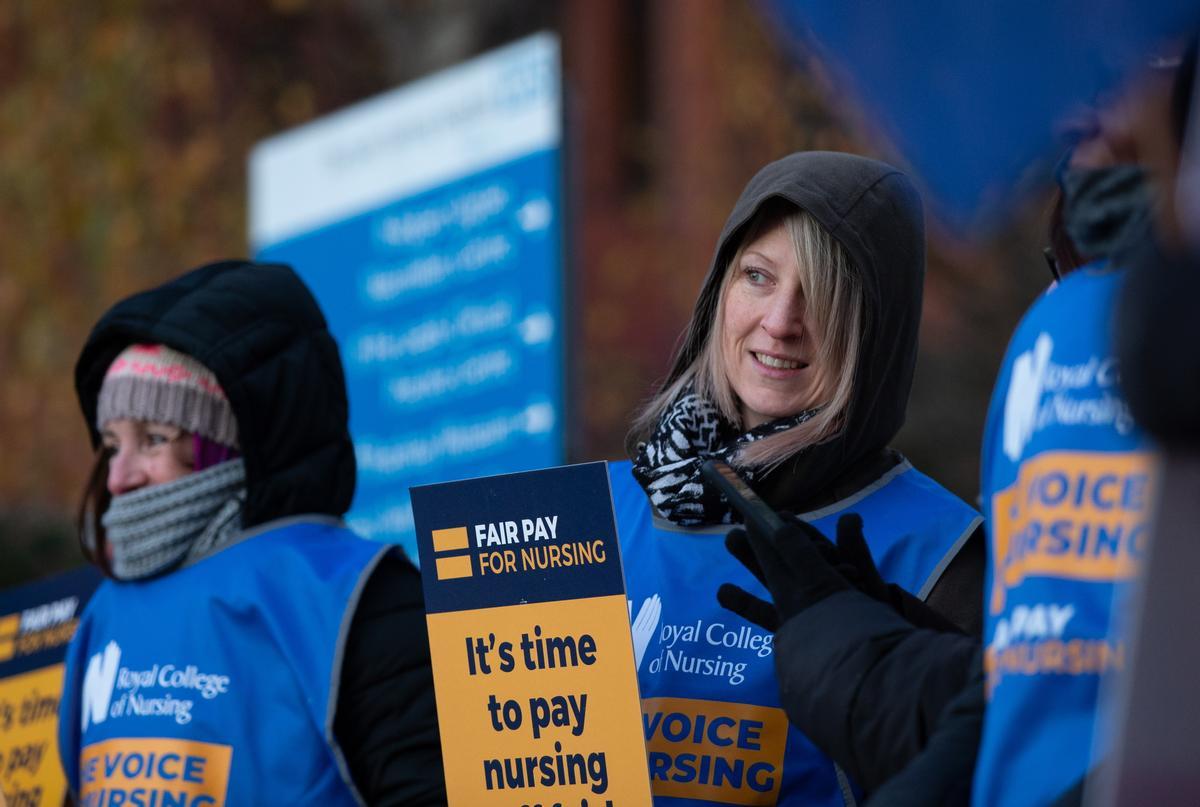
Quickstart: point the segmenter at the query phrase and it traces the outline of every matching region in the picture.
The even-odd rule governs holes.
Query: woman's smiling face
[[[815,365],[818,344],[805,319],[806,302],[801,283],[796,251],[786,226],[781,222],[762,230],[747,244],[730,270],[733,274],[726,289],[720,344],[722,362],[731,387],[738,399],[743,428],[747,430],[775,419],[794,415],[815,406],[821,368]]]

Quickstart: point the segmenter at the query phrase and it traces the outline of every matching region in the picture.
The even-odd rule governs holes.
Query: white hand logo
[[[82,689],[82,729],[86,730],[90,723],[103,723],[107,718],[111,699],[121,656],[121,650],[115,641],[109,641],[104,650],[90,657],[85,673]]]
[[[661,613],[661,598],[655,594],[645,599],[631,625],[635,656],[635,667],[639,669],[648,644],[656,632]],[[632,601],[629,601],[629,609],[632,616]]]
[[[1032,350],[1024,352],[1015,361],[1006,397],[1002,440],[1004,453],[1012,461],[1018,461],[1034,431],[1045,375],[1053,345],[1051,337],[1043,332],[1038,337]]]

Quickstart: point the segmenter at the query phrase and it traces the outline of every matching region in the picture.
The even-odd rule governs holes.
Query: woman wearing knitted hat
[[[353,496],[355,469],[341,361],[318,306],[300,279],[286,266],[222,261],[117,303],[95,326],[76,365],[76,390],[98,454],[80,513],[83,552],[110,577],[90,600],[68,652],[60,714],[60,751],[71,789],[81,804],[123,798],[128,803],[247,804],[439,804],[445,797],[419,577],[413,565],[391,548],[358,538],[340,522]]]

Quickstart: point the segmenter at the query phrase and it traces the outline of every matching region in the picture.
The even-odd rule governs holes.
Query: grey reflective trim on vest
[[[857,803],[852,790],[848,777],[840,765],[834,764],[839,787],[845,807],[856,807]]]
[[[806,521],[814,521],[837,512],[847,509],[888,484],[901,474],[913,468],[912,464],[906,459],[902,459],[897,465],[891,468],[876,480],[853,494],[841,500],[814,511],[795,514],[800,518]]]
[[[663,531],[699,535],[723,535],[735,527],[743,525],[734,523],[726,524],[698,525],[694,526],[684,526],[674,523],[656,513],[650,504],[652,526]]]
[[[341,518],[320,514],[305,514],[286,517],[259,524],[247,530],[243,530],[233,536],[227,541],[215,547],[209,552],[193,557],[188,558],[179,568],[186,568],[239,543],[267,532],[298,524],[308,523],[325,525],[335,527],[346,527],[345,523]]]
[[[984,517],[977,515],[969,524],[962,534],[958,537],[929,575],[917,593],[918,599],[925,600],[947,567],[957,555],[971,535],[982,522]]]
[[[360,807],[369,807],[353,780],[347,762],[334,734],[334,725],[340,689],[340,681],[345,647],[351,625],[360,598],[367,582],[377,566],[386,554],[393,550],[394,546],[385,544],[364,568],[349,598],[342,618],[331,667],[329,693],[324,731],[326,741],[331,749],[341,777]]]
[[[797,514],[796,516],[806,521],[813,521],[849,508],[863,499],[884,487],[900,475],[913,468],[911,462],[903,458],[899,463],[891,468],[870,484],[847,497],[816,510]],[[661,516],[651,507],[652,526],[665,531],[694,534],[719,534],[723,535],[733,528],[742,524],[724,524],[693,526],[683,526],[676,524]]]
[[[321,524],[336,527],[346,527],[344,520],[338,517],[322,514],[300,514],[264,522],[244,531],[238,540],[254,537],[263,533],[277,529],[303,523]]]

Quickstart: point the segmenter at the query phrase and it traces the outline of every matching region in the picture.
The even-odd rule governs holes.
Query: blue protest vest
[[[768,600],[770,595],[746,569],[726,552],[723,539],[729,527],[683,529],[653,515],[646,495],[631,474],[629,462],[608,464],[628,592],[652,788],[656,805],[741,804],[841,805],[854,802],[849,783],[803,734],[791,727],[781,706],[773,658],[773,635],[718,606],[714,593],[722,582],[732,582]],[[831,537],[840,514],[853,511],[862,515],[866,539],[884,577],[924,596],[982,518],[974,510],[905,461],[856,494],[819,511],[801,515]]]
[[[84,807],[128,805],[196,807],[280,804],[354,805],[360,803],[332,734],[343,643],[362,585],[387,547],[359,538],[329,517],[281,521],[188,567],[143,582],[103,582],[88,605],[68,651],[59,723],[60,752],[72,791]]]
[[[1112,336],[1113,308],[1123,273],[1092,266],[1075,271],[1036,301],[1012,337],[990,406],[982,457],[982,484],[990,544],[985,602],[984,660],[989,697],[973,793],[975,805],[1046,805],[1080,778],[1103,750],[1103,732],[1097,732],[1097,701],[1104,679],[1122,666],[1128,650],[1118,618],[1147,541],[1147,523],[1153,483],[1147,442],[1135,426],[1117,387],[1118,371]]]

